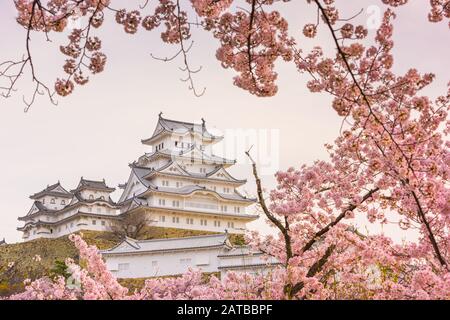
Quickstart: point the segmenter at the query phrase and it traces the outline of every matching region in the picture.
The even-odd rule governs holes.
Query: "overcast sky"
[[[126,35],[118,24],[108,22],[97,34],[102,38],[104,51],[109,56],[105,72],[90,78],[90,83],[82,88],[77,87],[73,95],[67,98],[60,98],[56,108],[44,96],[36,102],[28,113],[23,113],[22,95],[29,96],[31,87],[27,73],[11,99],[0,99],[0,237],[12,242],[20,240],[17,217],[26,214],[32,204],[28,196],[59,180],[68,189],[74,188],[82,176],[88,179],[106,179],[108,184],[115,187],[127,180],[129,173],[128,164],[150,149],[139,142],[152,134],[160,111],[168,118],[199,122],[203,116],[208,126],[228,134],[227,147],[219,150],[241,158],[245,150],[237,145],[230,147],[233,133],[243,129],[260,135],[257,144],[263,152],[271,152],[271,166],[267,166],[263,178],[267,190],[276,185],[272,173],[327,157],[322,144],[334,141],[339,132],[340,120],[330,106],[330,96],[310,93],[305,87],[307,76],[298,74],[292,64],[277,63],[279,93],[273,98],[257,98],[232,85],[233,72],[222,68],[214,56],[218,45],[210,34],[194,29],[195,43],[189,57],[193,67],[201,65],[203,70],[194,77],[198,89],[206,87],[206,93],[198,99],[179,79],[184,76],[179,70],[180,60],[166,63],[152,59],[150,53],[166,57],[177,51],[176,47],[162,45],[158,33],[141,31],[135,36]],[[448,28],[445,23],[431,24],[427,22],[428,1],[411,1],[412,4],[398,10],[395,33],[395,71],[402,73],[412,66],[423,72],[434,72],[438,76],[432,88],[427,91],[433,97],[445,91],[450,68]],[[11,1],[0,1],[0,62],[18,58],[24,53],[25,31],[15,23],[15,10]],[[63,57],[56,48],[66,41],[64,37],[52,35],[52,43],[45,42],[42,34],[33,35],[32,49],[38,74],[49,83],[62,74]],[[291,31],[307,49],[318,44],[332,49],[330,40],[327,35],[319,40],[310,41],[301,36],[302,25],[315,21],[315,9],[302,0],[283,5],[282,13],[289,19]],[[345,1],[348,16],[365,9],[360,19],[367,22],[369,15],[366,11],[370,5],[377,5],[382,9],[381,1],[354,1]],[[249,179],[245,190],[254,195],[254,185],[248,164],[241,162],[230,170],[236,177]],[[262,220],[249,227],[265,231]],[[264,141],[265,133],[275,140],[271,144]],[[268,160],[262,156],[256,158],[262,163]]]

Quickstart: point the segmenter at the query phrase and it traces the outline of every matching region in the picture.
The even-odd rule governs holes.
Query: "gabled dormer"
[[[64,188],[62,186],[59,181],[53,185],[49,185],[43,190],[30,196],[30,199],[37,200],[39,200],[47,196],[51,197],[66,198],[68,199],[72,197],[72,193],[71,193]]]
[[[25,221],[41,214],[50,214],[55,212],[58,210],[53,210],[46,207],[39,201],[35,201],[30,209],[26,215],[18,218],[19,221]]]
[[[99,181],[93,180],[88,180],[81,177],[80,181],[76,189],[70,191],[76,196],[84,201],[95,201],[97,200],[110,201],[110,195],[116,188],[108,187],[104,179]]]
[[[219,166],[221,167],[215,168],[217,169],[208,173],[207,172],[207,177],[213,179],[222,180],[226,180],[224,181],[240,184],[245,184],[247,180],[243,179],[237,179],[230,174],[223,166]]]
[[[124,190],[118,202],[121,203],[135,196],[139,195],[147,190],[147,189],[157,187],[153,183],[145,178],[152,170],[148,168],[139,166],[135,164],[130,164],[131,172],[127,182],[123,187]]]

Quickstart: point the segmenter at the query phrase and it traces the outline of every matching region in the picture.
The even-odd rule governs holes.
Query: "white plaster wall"
[[[208,212],[214,213],[241,214],[246,214],[246,207],[240,202],[220,199],[212,195],[202,195],[201,192],[197,192],[187,196],[179,195],[155,194],[148,197],[147,200],[149,205],[158,207],[175,208],[193,211]],[[179,207],[173,206],[173,200],[179,201]],[[164,199],[166,205],[160,204],[159,199]],[[235,208],[239,208],[239,211],[235,211]]]
[[[69,204],[71,200],[66,198],[50,196],[45,196],[43,197],[38,199],[37,201],[41,202],[46,208],[53,210],[59,210],[63,208]],[[52,203],[52,200],[54,200],[54,203]]]
[[[92,200],[92,198],[95,200],[103,198],[102,200],[107,201],[108,201],[110,193],[105,191],[94,190],[90,190],[86,189],[84,191],[83,189],[80,193],[82,197],[83,198],[87,200]]]
[[[112,224],[112,220],[107,218],[92,218],[82,217],[66,222],[60,224],[56,226],[46,227],[42,226],[33,228],[28,231],[28,233],[24,233],[23,238],[24,241],[29,241],[40,238],[57,238],[76,232],[83,230],[98,231],[110,231],[110,225]],[[95,219],[96,224],[92,223]],[[104,224],[101,224],[103,220]],[[25,235],[28,234],[28,237]]]
[[[245,222],[236,219],[220,217],[210,217],[212,216],[194,214],[184,213],[156,212],[152,212],[150,215],[151,225],[159,227],[165,227],[204,231],[217,232],[225,232],[226,229],[230,233],[244,234],[245,230]],[[187,218],[193,219],[193,224],[187,224]],[[173,217],[177,217],[180,222],[173,222]],[[206,225],[201,225],[201,220],[205,220],[207,221]],[[220,225],[214,225],[214,221],[220,221]],[[228,222],[233,222],[234,228],[228,225]],[[163,222],[162,216],[165,217]]]
[[[110,271],[118,278],[137,278],[174,275],[185,273],[189,267],[196,269],[200,269],[204,272],[218,272],[218,261],[217,256],[222,252],[222,248],[213,248],[211,249],[201,249],[186,251],[159,253],[150,253],[139,255],[117,255],[113,256],[105,255],[103,256]],[[184,260],[182,263],[182,259],[190,259],[190,261]]]

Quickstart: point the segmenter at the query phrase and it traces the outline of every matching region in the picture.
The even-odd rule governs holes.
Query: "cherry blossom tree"
[[[17,0],[18,21],[27,31],[27,53],[22,61],[1,63],[0,75],[11,85],[3,88],[3,95],[9,96],[26,67],[31,69],[36,91],[28,105],[34,102],[36,95],[44,91],[53,100],[53,90],[39,80],[35,72],[29,44],[31,32],[65,32],[68,18],[77,13],[88,18],[87,26],[70,32],[68,45],[61,47],[61,52],[68,57],[63,69],[67,76],[56,79],[55,92],[63,97],[72,93],[76,85],[85,85],[88,80],[86,73],[96,74],[104,70],[107,56],[101,50],[101,40],[92,33],[102,26],[108,11],[114,12],[117,21],[127,33],[134,34],[140,29],[151,31],[162,28],[161,41],[177,46],[178,52],[164,61],[181,57],[189,86],[197,96],[203,94],[194,87],[193,76],[198,70],[188,66],[189,50],[192,44],[190,27],[197,24],[211,33],[220,45],[215,55],[223,67],[235,70],[234,85],[260,97],[271,96],[277,93],[275,62],[281,59],[293,65],[302,76],[308,77],[307,87],[311,92],[332,95],[332,107],[342,119],[342,129],[334,143],[327,145],[330,159],[276,173],[277,188],[266,194],[250,151],[246,153],[252,161],[260,209],[270,223],[280,232],[276,235],[263,237],[254,232],[247,238],[252,246],[282,261],[283,266],[266,275],[229,274],[226,279],[213,278],[207,282],[202,281],[199,273],[192,270],[181,278],[148,280],[141,291],[129,294],[107,270],[95,248],[89,247],[79,237],[72,237],[82,257],[88,261],[86,270],[67,260],[68,267],[82,285],[73,290],[61,279],[39,279],[28,286],[26,292],[11,298],[168,299],[234,298],[261,299],[450,299],[450,210],[449,169],[450,157],[448,136],[450,129],[448,118],[450,90],[435,99],[422,94],[424,88],[433,84],[434,75],[420,72],[413,68],[400,75],[393,73],[393,37],[396,6],[407,5],[408,0],[382,0],[386,9],[374,39],[368,39],[368,32],[364,26],[353,23],[353,18],[341,17],[338,2],[333,0],[306,0],[305,4],[317,8],[317,21],[304,25],[303,36],[316,39],[325,34],[331,37],[335,51],[328,55],[319,45],[306,52],[291,36],[287,20],[272,7],[283,3],[275,0],[248,0],[237,6],[235,1],[195,0],[188,2],[165,0],[147,3],[132,12],[113,8],[113,1],[100,0],[60,1]],[[365,215],[369,223],[385,224],[393,216],[400,231],[414,229],[419,236],[416,242],[398,244],[382,234],[364,235],[352,225],[353,217]],[[430,22],[448,22],[450,15],[450,1],[431,0],[428,18]],[[187,13],[186,5],[193,6],[197,21]]]
[[[102,49],[102,41],[96,33],[112,15],[127,34],[135,34],[140,30],[156,32],[161,31],[161,42],[178,47],[173,57],[153,57],[165,61],[171,61],[181,57],[186,82],[195,95],[200,96],[205,91],[196,89],[192,76],[201,69],[190,67],[188,54],[193,44],[191,28],[197,26],[212,34],[220,45],[216,52],[216,57],[224,68],[232,69],[237,73],[233,80],[235,85],[255,95],[263,97],[272,96],[277,93],[275,62],[280,59],[290,63],[301,50],[288,29],[288,21],[272,7],[291,1],[287,0],[192,0],[188,1],[174,0],[146,1],[142,4],[136,0],[136,9],[130,10],[115,8],[115,2],[110,0],[13,0],[18,12],[17,23],[26,29],[24,54],[22,59],[0,62],[0,90],[3,97],[9,97],[16,89],[19,78],[29,70],[35,87],[32,96],[24,100],[28,110],[39,94],[46,94],[52,103],[56,103],[55,93],[63,97],[72,93],[76,86],[86,85],[89,81],[89,76],[102,72],[105,68],[108,56]],[[34,34],[39,32],[44,34],[49,41],[53,33],[66,33],[69,41],[60,47],[60,51],[66,58],[63,68],[64,74],[56,79],[54,86],[43,82],[35,67],[32,52],[31,39]],[[366,37],[367,32],[363,26],[354,26],[350,23],[337,24],[350,19],[339,17],[339,11],[333,0],[305,0],[305,5],[314,5],[318,7],[318,22],[305,25],[303,32],[308,38],[315,35],[321,19],[330,26],[333,33],[339,32],[340,40],[360,40]],[[449,0],[431,0],[428,18],[431,22],[441,22],[450,18]],[[407,4],[408,0],[381,0],[385,5],[395,7]],[[68,28],[72,19],[80,19],[84,24],[76,28]]]

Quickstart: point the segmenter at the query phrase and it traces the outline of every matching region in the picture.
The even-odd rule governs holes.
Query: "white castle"
[[[145,145],[151,146],[151,153],[145,153],[130,165],[131,171],[127,184],[118,186],[124,190],[118,201],[114,202],[109,195],[116,189],[107,186],[105,181],[93,181],[82,178],[75,189],[68,191],[58,182],[31,196],[34,202],[28,214],[19,218],[25,224],[17,229],[22,232],[24,241],[40,238],[56,238],[82,230],[109,231],[114,221],[129,213],[137,213],[145,215],[152,226],[216,232],[225,232],[239,234],[244,234],[247,222],[255,220],[257,216],[246,213],[246,208],[256,201],[241,194],[237,189],[247,181],[234,178],[226,169],[235,164],[236,160],[229,160],[212,154],[210,146],[222,140],[223,136],[212,135],[207,129],[204,120],[199,124],[165,119],[160,112],[157,125],[151,137],[141,141]]]
[[[235,178],[226,170],[236,162],[212,154],[211,146],[224,138],[211,134],[207,129],[203,118],[201,124],[197,124],[166,119],[160,114],[156,128],[150,138],[142,140],[143,144],[151,146],[152,151],[143,155],[130,165],[131,172],[126,184],[118,186],[124,190],[118,201],[114,202],[109,195],[116,189],[107,186],[106,182],[82,179],[74,190],[68,191],[58,182],[31,196],[34,202],[29,212],[18,219],[25,224],[17,229],[23,233],[24,242],[40,238],[57,238],[80,230],[111,231],[111,226],[129,214],[144,215],[151,226],[213,232],[217,234],[167,239],[137,240],[126,237],[117,246],[101,252],[110,271],[120,278],[139,278],[182,274],[189,268],[197,268],[205,272],[225,273],[229,271],[256,273],[265,272],[280,264],[277,260],[245,246],[233,246],[229,240],[229,233],[244,234],[248,222],[255,220],[259,216],[246,213],[246,208],[256,201],[241,194],[237,189],[247,182]]]

